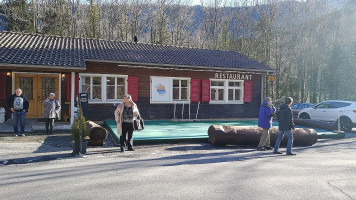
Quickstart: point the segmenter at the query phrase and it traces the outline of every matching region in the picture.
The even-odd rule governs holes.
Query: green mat
[[[145,121],[145,129],[141,131],[135,131],[134,134],[133,139],[135,143],[160,143],[164,142],[171,143],[169,142],[190,141],[207,141],[208,139],[207,131],[210,125],[220,125],[243,126],[257,126],[257,120],[237,121],[193,121],[189,122],[181,121],[157,120],[152,120],[148,121]],[[113,119],[104,121],[104,126],[107,128],[114,138],[116,142],[119,142],[119,136],[116,131],[116,123]],[[318,129],[314,129],[318,132],[318,138],[343,138],[345,135],[341,133],[334,133],[330,131]],[[278,123],[273,123],[274,126],[278,126]]]

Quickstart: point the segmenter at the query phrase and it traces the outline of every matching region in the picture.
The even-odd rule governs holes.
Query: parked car
[[[340,129],[344,131],[350,131],[353,129],[352,128],[356,127],[356,102],[348,101],[330,100],[319,103],[311,108],[307,108],[300,111],[299,118],[304,119],[308,119],[326,121],[335,121],[333,122],[340,120]]]
[[[294,103],[291,107],[293,111],[293,116],[294,118],[298,118],[298,115],[300,111],[306,108],[311,108],[316,104],[308,103]]]

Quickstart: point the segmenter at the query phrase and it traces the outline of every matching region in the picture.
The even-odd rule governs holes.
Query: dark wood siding
[[[172,70],[152,69],[136,68],[120,67],[116,64],[112,63],[106,63],[86,62],[87,68],[84,73],[111,74],[118,74],[122,75],[135,76],[139,78],[139,100],[136,102],[139,108],[141,115],[146,119],[173,119],[174,115],[174,104],[150,104],[150,77],[153,76],[178,77],[185,77],[197,79],[207,79],[214,78],[214,71],[202,71],[180,70]],[[198,119],[235,118],[253,118],[258,116],[258,110],[261,103],[261,74],[252,74],[252,78],[253,94],[251,103],[237,104],[217,104],[201,103],[199,111]],[[102,120],[111,119],[115,118],[113,114],[117,104],[89,104],[88,118],[91,120]],[[198,103],[191,103],[191,118],[195,118]],[[176,118],[181,119],[182,104],[176,104]],[[184,119],[189,118],[189,106],[185,104],[184,111]],[[64,97],[63,90],[63,84],[62,87],[62,94]]]

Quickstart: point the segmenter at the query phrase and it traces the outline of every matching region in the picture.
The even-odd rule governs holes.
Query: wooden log
[[[88,145],[91,146],[103,146],[104,142],[104,141],[107,137],[108,133],[106,129],[101,126],[97,124],[92,121],[88,121],[86,122],[87,130],[87,134],[89,137]]]
[[[262,135],[262,129],[257,127],[245,126],[239,126],[211,125],[208,130],[209,142],[214,145],[224,146],[229,144],[234,145],[258,145],[259,142]],[[310,146],[316,143],[318,138],[317,139],[317,134],[314,129],[300,128],[296,128],[296,132],[294,134],[294,145],[299,146]],[[275,145],[274,144],[278,136],[278,132],[279,132],[278,128],[271,128],[270,133],[271,145]],[[287,139],[286,135],[283,139],[281,144],[286,144]]]
[[[310,127],[314,128],[318,128],[332,131],[337,130],[337,123],[336,121],[334,122],[320,121],[316,120],[304,119],[294,119],[295,126],[296,125]]]

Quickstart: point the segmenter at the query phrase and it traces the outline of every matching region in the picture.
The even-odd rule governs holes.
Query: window
[[[188,100],[188,79],[173,79],[173,100],[176,101],[184,100]]]
[[[225,97],[224,99],[225,87],[225,81],[211,81],[211,100],[214,101],[224,101]]]
[[[81,74],[80,81],[80,87],[81,85],[80,91],[84,93],[88,93],[89,98],[89,102],[111,102],[119,100],[122,100],[124,95],[125,95],[127,86],[126,81],[127,76],[113,75]]]
[[[241,101],[242,99],[241,100],[242,86],[242,82],[240,81],[229,81],[228,92],[228,100],[231,101]]]
[[[220,80],[211,80],[211,101],[212,103],[216,102],[216,103],[220,102],[231,103],[243,103],[243,81]]]
[[[107,77],[106,82],[107,80],[107,90],[106,88],[107,99],[112,100],[119,99],[123,99],[123,98],[125,94],[125,78],[121,77]]]
[[[190,78],[182,77],[169,77],[155,76],[151,76],[150,103],[188,103],[190,100]]]

